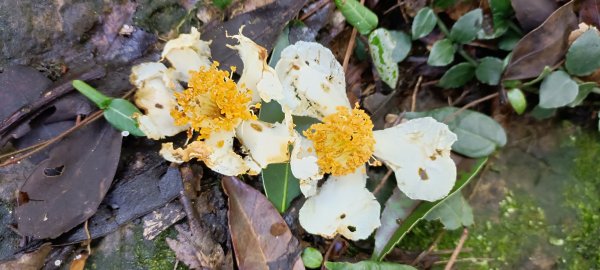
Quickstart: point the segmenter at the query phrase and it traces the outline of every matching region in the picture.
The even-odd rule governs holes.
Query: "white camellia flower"
[[[318,191],[317,195],[308,198],[299,212],[299,219],[300,223],[305,230],[312,234],[317,234],[327,238],[333,238],[336,234],[340,234],[349,239],[355,240],[366,239],[374,230],[380,226],[380,206],[373,194],[365,187],[367,178],[364,166],[359,168],[353,173],[341,176],[333,176],[328,179]]]
[[[163,157],[171,162],[180,163],[195,159],[203,161],[209,168],[224,175],[257,174],[270,163],[284,162],[289,159],[288,145],[294,141],[294,133],[290,115],[285,122],[272,124],[258,121],[252,110],[261,99],[266,101],[283,99],[282,87],[276,75],[275,70],[266,64],[267,51],[240,33],[229,37],[238,40],[239,44],[228,47],[239,52],[244,68],[239,84],[233,81],[229,72],[218,69],[218,63],[210,60],[210,42],[200,40],[200,34],[194,27],[190,34],[182,34],[177,38],[167,42],[162,53],[162,59],[168,61],[170,68],[159,62],[143,63],[132,68],[131,82],[137,87],[135,102],[146,114],[136,116],[140,128],[149,138],[157,140],[172,136],[187,130],[190,134],[196,134],[198,139],[178,149],[171,143],[164,143],[160,152]],[[238,138],[248,155],[243,157],[233,151],[234,137]],[[186,90],[180,85],[187,85]],[[260,140],[264,137],[270,141]]]

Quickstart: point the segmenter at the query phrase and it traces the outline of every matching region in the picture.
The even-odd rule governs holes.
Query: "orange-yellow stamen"
[[[201,67],[199,71],[191,72],[191,77],[188,83],[188,88],[180,93],[175,93],[175,97],[178,104],[177,109],[172,110],[171,113],[177,125],[189,125],[195,131],[199,132],[199,139],[207,138],[212,133],[218,131],[231,131],[243,120],[256,119],[256,116],[252,114],[249,108],[249,104],[252,98],[250,90],[240,91],[236,84],[231,78],[229,72],[218,69],[219,62],[213,62],[210,68]]]
[[[373,124],[370,118],[363,110],[356,108],[351,110],[345,107],[338,107],[336,113],[327,116],[323,118],[323,123],[314,124],[303,133],[307,138],[313,141],[320,169],[325,173],[330,173],[334,175],[342,175],[352,173],[360,166],[365,164],[371,157],[374,151],[374,146],[375,142],[373,134]]]

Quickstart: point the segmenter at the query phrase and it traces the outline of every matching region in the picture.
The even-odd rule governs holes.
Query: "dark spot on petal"
[[[44,171],[44,175],[48,177],[54,177],[62,175],[63,171],[65,166],[63,165],[52,168],[45,168]]]
[[[270,234],[274,236],[279,236],[284,234],[287,230],[287,226],[283,223],[274,223],[270,228]]]
[[[418,172],[421,179],[422,180],[427,180],[429,179],[427,173],[423,168],[419,168]]]
[[[435,161],[436,159],[436,155],[433,155],[429,157],[431,159],[429,160]]]
[[[163,105],[162,105],[158,103],[157,104],[156,102],[155,107],[159,109],[163,109],[164,108]]]
[[[305,61],[305,64],[309,66],[310,65],[309,61]]]
[[[347,226],[347,229],[351,232],[355,232],[356,231],[356,227],[354,226]]]
[[[292,67],[294,70],[298,70],[301,68],[299,66],[294,64]]]
[[[340,215],[340,219],[344,219],[346,217],[346,213],[345,215],[344,213]]]
[[[267,50],[263,48],[264,49],[259,50],[259,59],[264,60],[262,61],[266,60],[266,59],[268,55]]]
[[[263,129],[261,125],[255,123],[251,123],[250,126],[254,129],[259,132],[262,132]]]

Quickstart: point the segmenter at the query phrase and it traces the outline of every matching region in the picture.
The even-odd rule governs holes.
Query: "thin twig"
[[[346,49],[344,58],[343,62],[343,66],[344,74],[347,70],[347,69],[350,57],[354,48],[356,36],[357,36],[357,30],[354,26],[352,32],[351,36],[347,49]],[[364,4],[365,0],[361,0],[360,3],[363,4]]]
[[[394,171],[388,168],[388,170],[385,175],[384,175],[379,183],[375,188],[373,191],[373,194],[378,194],[378,193],[385,185],[385,184],[391,175]]]
[[[466,227],[463,229],[463,233],[460,239],[459,240],[458,244],[451,256],[449,260],[444,269],[445,270],[450,270],[455,262],[468,236],[468,230]]]
[[[411,112],[414,112],[416,108],[416,103],[417,95],[421,85],[422,80],[422,76],[419,76],[419,77],[413,91],[411,105]]]
[[[89,221],[89,219],[85,221],[84,225],[84,229],[87,239],[85,242],[88,256],[92,255],[91,254],[91,244],[92,238],[89,229],[88,225]]]
[[[491,94],[482,98],[475,100],[467,104],[452,114],[446,117],[442,122],[447,123],[451,121],[457,116],[463,112],[467,109],[479,104],[480,103],[496,97],[500,94],[497,92],[492,94]]]
[[[331,2],[329,1],[331,0],[321,0],[321,2],[315,7],[302,15],[299,19],[299,20],[303,21],[321,9],[321,8]]]
[[[335,245],[339,240],[341,238],[341,234],[337,234],[332,241],[329,246],[324,256],[322,263],[321,270],[326,270],[324,263],[328,260]]]
[[[433,242],[427,250],[420,253],[411,264],[411,265],[415,266],[417,264],[425,257],[431,253],[437,246],[437,245],[444,235],[445,233],[445,231],[441,231]]]

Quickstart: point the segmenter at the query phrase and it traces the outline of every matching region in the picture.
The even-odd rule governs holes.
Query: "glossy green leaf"
[[[293,176],[289,162],[287,163],[282,163],[270,164],[263,170],[261,174],[266,196],[274,205],[277,210],[282,213],[288,208],[292,200],[300,194],[299,180]]]
[[[439,219],[446,230],[455,230],[464,226],[468,226],[472,225],[474,221],[473,216],[473,211],[471,207],[460,192],[458,192],[450,196],[443,202],[437,205],[427,214],[426,219],[429,221]]]
[[[312,247],[308,247],[303,250],[301,257],[304,265],[304,266],[311,269],[318,268],[322,265],[323,257],[320,251]]]
[[[488,156],[498,148],[502,147],[506,144],[507,138],[506,133],[500,124],[490,117],[484,114],[470,110],[465,110],[459,114],[455,113],[460,109],[453,107],[444,107],[435,110],[424,112],[413,112],[404,114],[408,119],[412,119],[421,117],[430,116],[439,121],[447,123],[450,129],[457,134],[458,141],[453,144],[452,149],[459,153],[472,158],[476,158]]]
[[[555,108],[550,109],[544,108],[543,108],[538,105],[533,108],[530,114],[531,114],[531,116],[538,120],[542,120],[550,118],[554,116],[556,112],[557,109]]]
[[[112,99],[107,108],[105,109],[103,114],[105,119],[114,127],[119,130],[129,132],[129,134],[137,136],[146,136],[138,127],[137,121],[133,118],[134,114],[141,114],[138,108],[133,105],[132,103],[127,100],[122,99]]]
[[[512,31],[509,31],[501,37],[498,42],[498,48],[505,51],[512,51],[515,47],[522,37]]]
[[[503,62],[501,59],[493,57],[485,57],[481,59],[480,58],[480,62],[475,71],[475,75],[480,82],[490,85],[498,85],[503,71]]]
[[[392,89],[396,86],[398,79],[398,62],[402,61],[407,56],[411,46],[411,41],[408,35],[399,31],[389,31],[383,28],[379,28],[370,33],[369,38],[368,38],[371,55],[376,68],[382,80]]]
[[[508,29],[511,17],[513,13],[511,2],[510,0],[488,0],[489,6],[492,13],[492,17],[494,26],[494,37],[498,37],[504,34]]]
[[[345,262],[325,262],[325,267],[330,270],[417,270],[417,269],[409,265],[398,264],[386,262],[364,261],[359,262],[354,264]]]
[[[426,63],[431,66],[445,66],[451,63],[454,59],[454,55],[456,51],[456,46],[451,40],[447,39],[443,39],[435,42],[432,47],[430,54]]]
[[[600,67],[600,34],[594,29],[590,29],[585,32],[575,40],[569,49],[566,56],[565,67],[571,75],[582,76],[589,75]]]
[[[391,196],[384,203],[380,203],[384,206],[381,216],[381,225],[377,230],[374,237],[375,241],[374,248],[374,253],[382,253],[390,238],[396,231],[399,227],[399,221],[404,221],[411,213],[420,202],[421,201],[410,199],[396,187],[396,184],[394,184],[395,187]]]
[[[72,83],[73,87],[78,91],[85,96],[100,108],[104,110],[107,107],[111,100],[111,98],[101,93],[97,90],[91,86],[84,82],[80,80],[74,80]]]
[[[454,41],[458,43],[464,44],[468,43],[472,41],[478,36],[478,32],[482,29],[482,25],[483,17],[482,10],[478,8],[471,11],[465,14],[457,20],[451,29],[449,38]]]
[[[452,67],[443,75],[438,84],[438,86],[445,88],[454,88],[461,87],[472,79],[475,73],[476,67],[471,64],[467,62],[463,62],[456,65]]]
[[[284,28],[282,32],[278,37],[276,41],[268,63],[272,68],[274,68],[281,57],[281,53],[286,47],[290,45],[289,38],[289,25]]]
[[[540,86],[539,97],[540,95],[539,106],[543,108],[558,108],[567,105],[576,99],[578,92],[578,84],[565,72],[560,70],[550,73],[542,82]]]
[[[434,28],[437,22],[437,18],[433,10],[428,7],[424,7],[418,12],[414,18],[411,29],[412,33],[412,39],[415,40],[423,37],[428,35]]]
[[[368,35],[378,24],[378,18],[376,14],[356,0],[334,0],[337,7],[342,13],[348,22],[356,28],[358,32],[364,35]]]
[[[521,115],[526,109],[527,105],[527,101],[524,94],[523,93],[520,89],[516,88],[508,90],[507,92],[507,96],[510,104],[517,114]]]
[[[574,101],[567,106],[571,107],[575,107],[581,104],[585,99],[588,95],[596,89],[598,90],[598,86],[597,83],[593,82],[586,82],[578,85],[578,92],[577,96]]]
[[[426,201],[415,204],[409,216],[403,219],[399,219],[397,223],[391,224],[393,233],[387,234],[383,237],[377,237],[379,230],[387,229],[389,233],[389,228],[385,228],[386,224],[382,222],[382,226],[378,230],[376,236],[376,247],[373,252],[371,259],[378,261],[382,261],[385,256],[403,239],[405,235],[437,205],[445,201],[447,198],[434,202],[426,202]],[[456,183],[449,195],[449,197],[458,192],[478,174],[487,160],[487,158],[483,158],[476,160],[475,164],[468,171],[459,171]],[[378,243],[377,239],[381,239],[385,240],[384,244]],[[395,202],[386,202],[386,208]],[[394,215],[393,211],[388,211],[388,215]],[[405,212],[401,212],[398,216],[403,216]],[[387,211],[384,207],[384,213]]]

